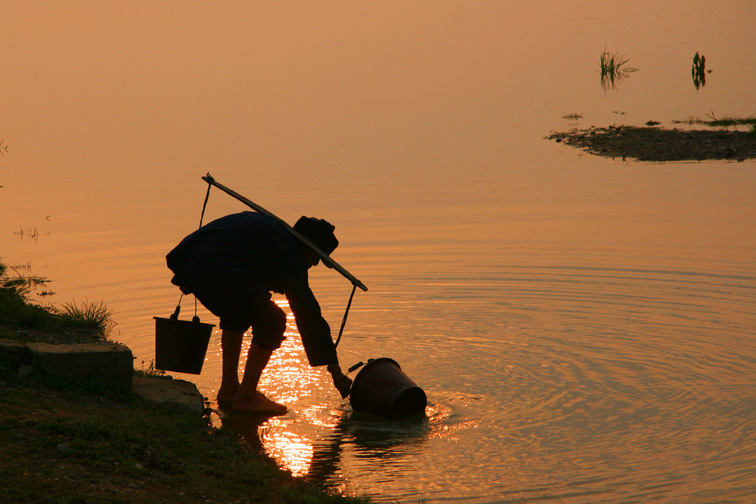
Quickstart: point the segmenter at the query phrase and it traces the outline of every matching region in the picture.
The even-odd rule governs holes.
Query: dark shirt
[[[329,326],[322,315],[320,307],[309,286],[308,275],[308,264],[305,260],[299,240],[284,226],[274,218],[254,212],[243,212],[223,217],[209,223],[188,236],[173,250],[167,255],[168,266],[176,273],[172,283],[180,286],[184,292],[191,292],[201,284],[207,285],[211,283],[227,288],[242,284],[248,293],[250,288],[266,294],[272,291],[285,295],[295,318],[310,364],[316,366],[338,362]]]

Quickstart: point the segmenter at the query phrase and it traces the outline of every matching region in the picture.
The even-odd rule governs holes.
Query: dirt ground
[[[696,161],[716,159],[723,159],[739,161],[756,158],[756,136],[751,132],[715,130],[689,130],[665,129],[657,127],[611,126],[605,128],[573,129],[569,131],[553,133],[545,138],[583,149],[588,153],[608,157],[625,159],[630,158],[642,161]]]

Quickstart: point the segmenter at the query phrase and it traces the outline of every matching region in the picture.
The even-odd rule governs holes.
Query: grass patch
[[[710,127],[726,129],[729,128],[737,128],[743,126],[749,127],[750,131],[756,133],[756,117],[753,116],[743,117],[732,116],[726,115],[718,117],[712,112],[707,115],[708,119],[701,119],[694,116],[684,120],[673,120],[672,122],[676,124],[685,124],[689,125],[700,124],[705,125]]]
[[[744,117],[735,117],[726,115],[721,117],[717,117],[712,113],[707,115],[710,119],[698,121],[702,124],[712,127],[725,128],[741,126],[752,126],[756,125],[756,117],[751,116],[743,118]]]
[[[608,53],[605,48],[600,57],[600,65],[601,85],[606,90],[610,88],[614,88],[631,73],[639,70],[636,68],[626,66],[629,59],[617,53]]]
[[[170,378],[165,371],[155,368],[154,360],[150,360],[147,365],[143,360],[141,363],[141,367],[138,369],[134,368],[134,376],[150,377],[165,378]]]
[[[566,114],[562,116],[563,119],[570,120],[578,120],[583,118],[583,115],[580,113],[569,113],[571,114]]]
[[[105,333],[112,324],[112,312],[105,306],[103,302],[95,303],[89,303],[85,301],[80,305],[73,302],[63,304],[62,308],[57,310],[57,314],[64,319],[64,323],[78,327],[83,329]]]

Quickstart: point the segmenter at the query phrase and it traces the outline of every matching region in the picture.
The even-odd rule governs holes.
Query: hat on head
[[[298,232],[311,241],[324,252],[330,255],[337,247],[339,243],[333,232],[335,227],[326,220],[303,216],[296,222],[293,228]]]

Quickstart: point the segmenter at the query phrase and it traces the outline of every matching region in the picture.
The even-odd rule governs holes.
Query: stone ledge
[[[5,366],[9,366],[11,370],[17,371],[23,364],[31,364],[33,358],[30,349],[25,345],[14,340],[0,339],[0,355],[3,359]]]
[[[106,342],[75,344],[22,343],[12,340],[0,339],[0,367],[5,367],[14,372],[20,372],[31,367],[45,373],[77,381],[94,380],[105,384],[109,389],[128,394],[133,393],[147,400],[162,403],[173,403],[199,414],[204,412],[204,398],[198,390],[195,384],[184,380],[152,377],[133,376],[133,356],[130,348],[118,343]]]
[[[145,377],[135,376],[133,379],[133,393],[147,400],[160,403],[164,403],[168,402],[177,404],[201,415],[205,411],[204,398],[194,383],[184,380],[155,377]]]
[[[133,354],[129,348],[120,344],[108,342],[101,343],[69,344],[30,343],[25,346],[30,350],[32,357],[32,365],[38,370],[48,374],[67,378],[76,381],[95,380],[104,384],[108,389],[123,393],[130,393],[132,388],[133,366]]]

